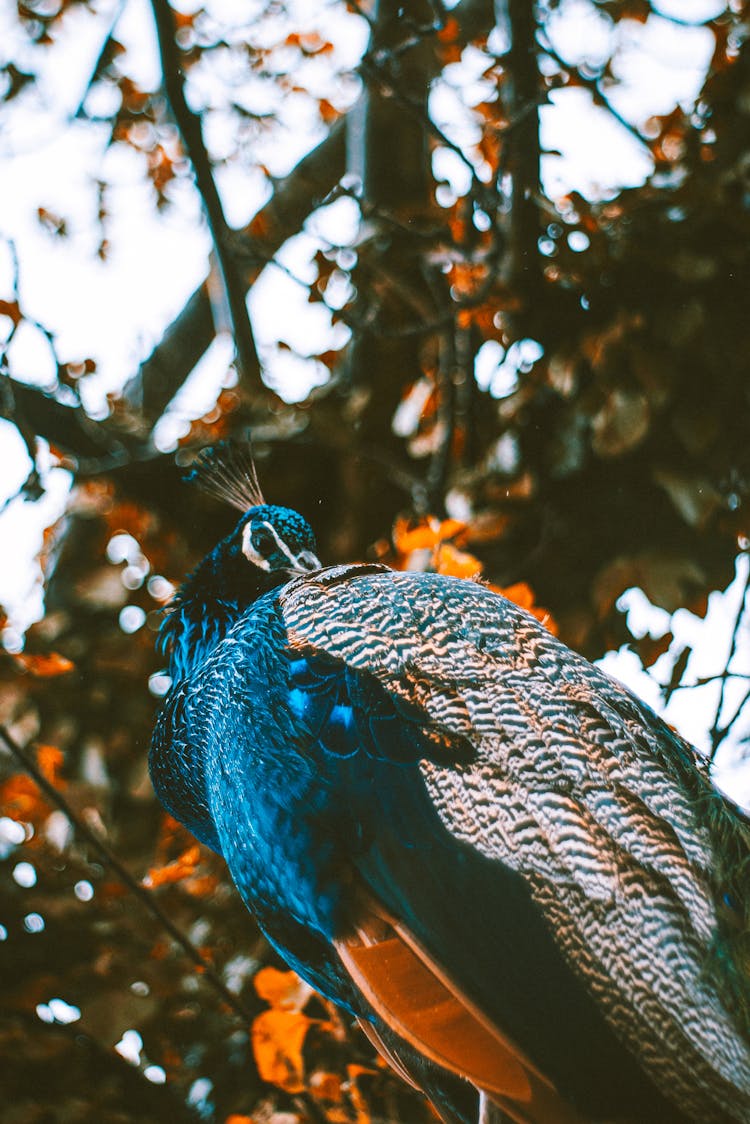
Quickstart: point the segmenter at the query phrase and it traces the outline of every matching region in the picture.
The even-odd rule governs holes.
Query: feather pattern
[[[460,1082],[429,1060],[441,1051],[417,1048],[422,1016],[404,1009],[389,1022],[384,990],[361,972],[374,959],[356,951],[357,935],[369,930],[373,901],[456,997],[464,1013],[473,1011],[545,1086],[571,1104],[571,1117],[666,1124],[692,1120],[715,1124],[750,1120],[750,1068],[747,966],[718,906],[727,891],[740,913],[747,908],[748,839],[746,825],[713,791],[689,747],[619,685],[554,639],[534,618],[480,585],[434,575],[394,573],[381,566],[336,567],[292,579],[271,570],[250,586],[233,540],[228,540],[196,570],[181,594],[166,633],[176,679],[155,729],[150,764],[156,790],[170,811],[225,857],[236,884],[272,943],[312,984],[369,1025],[372,1037],[454,1122],[471,1120]],[[545,1124],[545,1112],[514,1101],[506,1106],[514,1119]]]
[[[326,572],[326,580],[291,583],[280,595],[290,643],[299,651],[323,651],[378,678],[390,694],[416,704],[444,734],[468,739],[477,751],[474,763],[460,770],[425,760],[421,767],[431,800],[451,835],[523,875],[566,957],[658,1086],[671,1089],[686,1111],[705,1121],[750,1118],[750,1054],[739,1025],[719,998],[707,968],[717,930],[714,841],[682,776],[689,768],[703,789],[709,785],[687,746],[624,689],[558,643],[534,619],[480,586],[423,574],[418,582],[405,574],[361,575],[352,568]]]

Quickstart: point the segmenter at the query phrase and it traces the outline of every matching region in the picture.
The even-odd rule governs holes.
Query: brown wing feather
[[[354,933],[334,943],[347,972],[378,1015],[390,1026],[391,1030],[436,1064],[461,1076],[489,1095],[517,1124],[580,1124],[581,1119],[562,1099],[554,1088],[517,1046],[482,1014],[442,968],[432,959],[405,926],[394,919],[385,917],[378,907],[372,904],[362,917]],[[376,1033],[370,1037],[386,1060],[401,1074],[403,1069]]]

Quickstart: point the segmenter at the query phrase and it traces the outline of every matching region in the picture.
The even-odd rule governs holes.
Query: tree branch
[[[510,210],[507,227],[507,272],[509,283],[524,293],[528,306],[540,283],[542,274],[538,250],[539,222],[537,200],[540,190],[540,168],[539,105],[541,88],[537,61],[536,22],[533,4],[526,0],[495,0],[497,25],[503,29],[509,47],[504,63],[506,77],[503,87],[503,106],[512,126],[505,133],[505,163],[511,182]]]
[[[583,74],[579,68],[573,64],[566,62],[553,47],[545,34],[543,38],[543,52],[555,61],[562,70],[575,78],[575,84],[588,90],[592,95],[594,103],[604,109],[637,141],[651,153],[651,146],[648,140],[640,130],[623,116],[611,103],[602,90],[599,79]]]
[[[714,720],[709,734],[711,741],[711,758],[714,758],[721,744],[736,721],[750,698],[750,689],[746,694],[732,717],[724,726],[720,725],[725,699],[728,680],[732,675],[730,667],[736,653],[741,624],[745,614],[748,595],[750,591],[750,566],[749,566],[736,612],[731,635],[729,651],[724,671],[720,676],[721,684]]]
[[[295,166],[288,176],[275,182],[273,196],[246,227],[231,234],[232,243],[243,249],[248,263],[247,269],[240,266],[243,282],[249,290],[261,268],[252,266],[254,246],[258,246],[266,257],[274,254],[286,240],[298,231],[309,214],[335,187],[345,172],[346,146],[346,118],[336,123],[327,137]],[[139,409],[150,424],[155,423],[212,341],[214,332],[209,298],[205,282],[190,297],[182,310],[167,328],[161,340],[124,389],[125,398]],[[463,0],[450,14],[459,22],[458,41],[462,46],[488,33],[493,25],[493,0]]]
[[[300,161],[288,176],[275,182],[273,196],[246,227],[230,234],[231,242],[238,252],[242,285],[249,290],[265,263],[301,226],[315,205],[329,193],[345,173],[345,128],[342,119],[315,149]],[[207,285],[205,281],[193,294],[139,370],[124,389],[125,398],[141,411],[148,422],[155,423],[210,344],[215,334]]]
[[[168,0],[151,0],[156,25],[165,91],[191,163],[199,192],[202,198],[217,254],[235,345],[240,377],[261,382],[261,369],[246,303],[246,289],[235,263],[230,230],[226,222],[220,197],[213,176],[211,162],[203,139],[200,117],[189,108],[186,99],[179,51],[175,41],[175,22]]]
[[[29,435],[39,435],[62,450],[76,457],[89,458],[105,458],[116,464],[129,460],[132,449],[111,432],[109,428],[89,418],[82,406],[62,403],[53,395],[38,388],[20,382],[6,375],[3,382],[10,400],[4,409],[8,418],[16,425],[31,451],[28,439]]]

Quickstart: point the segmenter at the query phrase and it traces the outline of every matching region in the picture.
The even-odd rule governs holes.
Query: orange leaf
[[[341,1102],[343,1096],[341,1079],[337,1074],[320,1070],[312,1074],[309,1082],[310,1090],[315,1098],[337,1104]]]
[[[0,300],[0,315],[6,316],[12,321],[14,325],[18,325],[23,317],[23,315],[20,310],[19,303],[15,301]]]
[[[254,1120],[252,1117],[245,1115],[232,1113],[225,1118],[224,1124],[254,1124]]]
[[[517,582],[507,587],[503,587],[499,590],[505,597],[526,610],[530,610],[534,603],[534,594],[527,582]]]
[[[553,635],[558,635],[557,625],[549,611],[534,604],[534,593],[527,582],[519,582],[507,587],[490,586],[496,591],[525,610],[538,619],[543,626]]]
[[[200,847],[196,844],[190,847],[175,860],[160,868],[151,868],[144,879],[144,884],[152,888],[167,884],[172,884],[180,881],[187,876],[193,873],[201,858]]]
[[[456,17],[449,17],[444,25],[437,33],[438,40],[443,43],[451,43],[457,40],[460,28]]]
[[[16,774],[0,785],[0,805],[4,808],[4,813],[12,818],[37,823],[47,815],[49,808],[41,795],[37,785],[31,778],[24,774]]]
[[[40,224],[50,233],[64,237],[67,232],[67,226],[66,222],[62,217],[43,207],[37,208],[37,217]]]
[[[112,505],[110,509],[105,512],[108,528],[114,533],[124,531],[132,535],[137,541],[142,543],[156,527],[157,518],[146,506],[130,501],[122,501]]]
[[[347,1068],[349,1097],[356,1113],[356,1124],[370,1124],[371,1116],[368,1103],[357,1084],[357,1077],[375,1074],[377,1071],[359,1065],[349,1064]]]
[[[396,520],[393,532],[393,541],[396,548],[400,553],[407,554],[414,550],[433,548],[445,540],[451,538],[464,528],[465,524],[459,521],[450,519],[441,521],[433,517],[428,517],[424,522],[415,527],[410,527],[409,520],[402,518]]]
[[[292,1094],[304,1091],[304,1064],[302,1052],[306,1035],[314,1020],[296,1011],[272,1009],[261,1013],[254,1021],[251,1030],[251,1041],[254,1055],[259,1074],[262,1079]]]
[[[457,540],[460,545],[493,541],[502,537],[507,531],[512,522],[511,517],[503,513],[488,512],[480,514],[473,518],[471,522]]]
[[[460,551],[449,543],[443,543],[436,550],[433,564],[438,573],[451,575],[462,578],[474,578],[482,572],[482,563],[473,555],[467,552]]]
[[[315,358],[330,370],[332,370],[340,359],[342,354],[340,350],[331,349],[316,355]]]
[[[260,210],[252,219],[249,225],[249,230],[253,237],[258,238],[263,238],[267,236],[269,229],[269,224],[267,216]]]
[[[667,631],[663,636],[654,638],[647,635],[629,645],[634,648],[638,655],[644,668],[652,666],[669,648],[674,638],[672,631]]]
[[[62,786],[63,782],[59,774],[64,758],[62,751],[56,746],[44,744],[37,747],[36,755],[39,768],[46,780],[58,787]]]
[[[319,104],[319,111],[321,118],[325,124],[332,124],[342,114],[331,102],[326,99],[320,99]]]
[[[205,898],[210,896],[216,889],[219,883],[219,878],[214,874],[206,874],[201,876],[187,878],[184,883],[185,890],[193,897]]]
[[[258,971],[254,979],[255,989],[260,998],[269,1003],[273,1009],[300,1012],[312,995],[312,990],[294,971],[282,971],[272,967],[266,967]]]
[[[51,678],[71,672],[75,667],[73,662],[59,653],[53,652],[45,655],[21,653],[14,655],[15,663],[35,677],[44,678]]]

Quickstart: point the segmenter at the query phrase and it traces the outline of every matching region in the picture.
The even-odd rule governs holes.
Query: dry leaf
[[[301,1011],[313,993],[313,989],[293,971],[284,971],[271,967],[266,967],[257,972],[253,982],[256,992],[260,998],[266,1001],[273,1009],[284,1010]]]
[[[153,888],[163,885],[177,883],[193,873],[201,858],[200,847],[196,844],[190,847],[175,860],[159,868],[151,868],[143,881],[144,885]]]
[[[17,665],[35,677],[42,678],[50,678],[66,674],[74,670],[75,664],[66,657],[56,652],[46,654],[36,654],[18,653],[13,657]]]
[[[482,563],[474,555],[459,550],[449,543],[443,543],[437,547],[433,559],[433,567],[439,573],[467,579],[478,577],[482,570]]]
[[[61,787],[65,784],[60,776],[60,772],[64,758],[62,751],[57,746],[43,744],[38,746],[36,752],[37,764],[42,774],[49,782],[57,787]]]
[[[272,1009],[261,1013],[254,1021],[251,1030],[252,1048],[259,1074],[262,1079],[290,1093],[302,1093],[305,1088],[302,1051],[307,1033],[314,1020],[297,1011]]]
[[[435,547],[464,529],[465,524],[459,521],[450,519],[441,521],[431,516],[422,523],[415,527],[411,527],[409,521],[403,518],[396,520],[393,532],[393,540],[395,548],[402,554],[407,554],[415,550]]]

